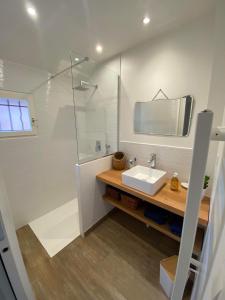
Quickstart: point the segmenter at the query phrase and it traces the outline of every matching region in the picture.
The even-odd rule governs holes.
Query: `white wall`
[[[156,153],[157,157],[157,167],[168,171],[169,177],[175,171],[179,173],[179,178],[183,181],[188,181],[191,165],[192,149],[195,129],[196,117],[197,113],[208,107],[208,100],[211,78],[213,55],[213,41],[215,12],[213,10],[212,13],[194,21],[168,32],[134,48],[122,53],[121,74],[122,82],[120,112],[120,149],[126,153],[129,158],[137,157],[137,163],[145,165],[152,152]],[[134,105],[136,101],[150,101],[160,88],[171,98],[177,98],[189,94],[193,96],[195,101],[193,117],[190,134],[188,137],[154,136],[139,134],[135,134],[133,128]],[[214,163],[214,154],[212,148],[209,154],[209,162]],[[209,163],[206,172],[208,175],[212,175],[213,171]]]
[[[215,25],[213,39],[213,56],[212,73],[211,78],[209,95],[208,104],[208,108],[213,111],[214,114],[213,127],[224,125],[222,121],[225,107],[225,86],[224,82],[225,74],[225,41],[224,37],[225,19],[225,0],[217,0],[216,12]],[[215,165],[215,157],[217,152],[218,146],[218,142],[211,142],[210,147],[210,151],[213,156],[209,156],[208,165],[209,172],[213,173]]]
[[[94,225],[108,213],[113,207],[107,203],[103,201],[102,197],[105,193],[105,184],[96,180],[96,175],[101,173],[110,169],[112,165],[112,156],[108,156],[106,157],[100,158],[80,165],[76,165],[76,175],[78,191],[78,203],[80,226],[81,234],[84,235],[86,231]]]
[[[71,78],[61,75],[43,86],[33,93],[34,101],[38,123],[38,132],[36,137],[22,137],[7,139],[0,139],[0,164],[6,184],[8,194],[12,207],[15,223],[17,228],[26,224],[32,220],[75,198],[76,194],[74,178],[74,165],[76,162],[76,140],[74,122],[74,115],[71,82]],[[25,92],[29,91],[39,84],[47,78],[47,73],[42,71],[9,62],[4,61],[3,76],[4,80],[1,81],[1,88]]]
[[[221,125],[225,103],[225,86],[224,82],[225,70],[225,41],[224,37],[225,33],[225,18],[224,14],[225,10],[225,0],[217,0],[216,16],[213,43],[214,47],[213,56],[212,75],[211,78],[210,91],[209,95],[208,108],[213,110],[214,114],[214,126],[218,126]]]
[[[125,141],[140,142],[152,144],[158,144],[187,147],[192,147],[195,125],[196,113],[207,107],[211,71],[212,57],[212,40],[214,20],[214,14],[203,17],[190,23],[149,41],[130,50],[122,54],[122,69],[121,73],[122,81],[120,121],[120,140]],[[165,137],[134,134],[133,129],[133,119],[134,105],[136,101],[150,101],[160,88],[171,98],[180,97],[189,94],[194,96],[195,102],[194,113],[190,136],[188,137]]]

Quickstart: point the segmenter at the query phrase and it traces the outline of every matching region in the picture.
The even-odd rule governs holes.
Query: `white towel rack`
[[[197,123],[194,142],[192,162],[190,178],[190,183],[187,197],[187,201],[180,247],[174,287],[171,299],[174,300],[180,300],[182,299],[191,263],[195,265],[198,269],[200,264],[197,260],[192,259],[192,255],[195,238],[198,223],[199,207],[200,209],[202,187],[203,185],[208,154],[209,148],[210,140],[219,141],[225,141],[225,126],[222,126],[212,129],[213,112],[206,110],[199,113],[197,119]]]
[[[213,112],[206,110],[199,113],[197,117],[197,121],[194,144],[193,151],[192,164],[191,168],[189,189],[188,191],[186,209],[184,219],[181,241],[180,247],[177,267],[174,287],[171,299],[174,300],[180,300],[182,299],[191,262],[193,263],[192,256],[193,249],[195,238],[198,222],[199,211],[201,200],[201,196],[204,179],[207,160],[209,148],[210,140],[225,141],[225,131],[223,126],[212,130]]]

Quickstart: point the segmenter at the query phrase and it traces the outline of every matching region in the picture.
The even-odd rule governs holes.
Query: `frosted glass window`
[[[0,98],[0,106],[1,104],[4,105],[4,104],[7,105],[8,103],[7,99],[3,98]]]
[[[30,115],[29,108],[27,107],[21,107],[21,116],[22,120],[23,128],[24,131],[28,131],[32,130],[31,122],[30,119]]]
[[[22,131],[23,129],[23,124],[21,119],[21,115],[20,108],[19,106],[11,106],[9,107],[10,111],[10,115],[12,123],[12,131]]]
[[[11,129],[11,124],[9,111],[9,107],[7,106],[1,106],[0,104],[0,131],[10,131]]]
[[[0,98],[0,132],[21,132],[32,131],[32,126],[29,108],[29,103],[27,100],[23,99],[24,100],[18,99],[12,99]]]
[[[19,106],[20,104],[20,100],[18,99],[7,99],[8,102],[10,106]]]

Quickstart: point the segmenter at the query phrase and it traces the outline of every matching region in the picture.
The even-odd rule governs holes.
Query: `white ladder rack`
[[[186,208],[185,213],[180,247],[177,267],[174,287],[171,299],[174,300],[182,300],[187,278],[191,263],[198,267],[199,267],[199,262],[192,259],[192,255],[195,238],[198,222],[199,211],[201,200],[201,196],[204,179],[207,160],[209,148],[210,140],[221,141],[225,141],[225,127],[219,127],[215,129],[212,129],[213,112],[205,110],[198,114],[193,151],[192,162]]]

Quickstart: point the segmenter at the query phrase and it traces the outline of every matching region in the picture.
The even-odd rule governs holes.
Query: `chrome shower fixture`
[[[79,85],[75,87],[75,89],[81,91],[85,91],[89,89],[91,87],[97,89],[98,87],[98,85],[91,84],[88,82],[81,80]]]

